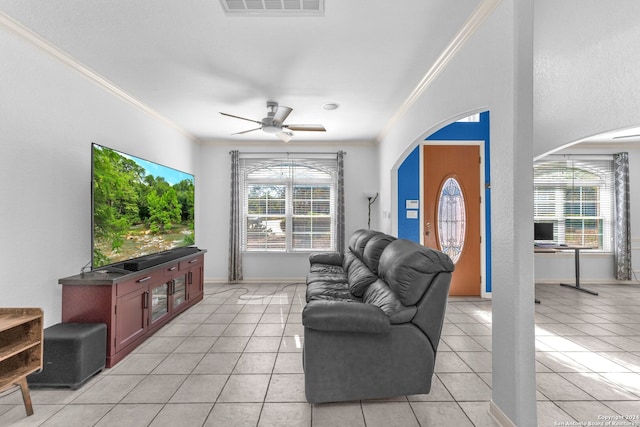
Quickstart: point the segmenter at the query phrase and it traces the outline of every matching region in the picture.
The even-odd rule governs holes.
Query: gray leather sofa
[[[306,305],[303,310],[304,340],[303,358],[306,398],[311,403],[350,401],[429,393],[454,265],[448,256],[438,251],[375,231],[359,230],[351,236],[345,255],[323,253],[310,255],[311,268],[307,278]]]

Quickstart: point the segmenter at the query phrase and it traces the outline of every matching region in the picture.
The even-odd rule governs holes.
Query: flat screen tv
[[[195,184],[193,175],[108,148],[94,143],[92,147],[92,270],[153,254],[170,251],[177,248],[195,245],[194,227],[194,214]]]

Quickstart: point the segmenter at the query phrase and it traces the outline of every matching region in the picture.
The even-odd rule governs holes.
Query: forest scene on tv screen
[[[194,176],[189,174],[94,144],[93,152],[93,267],[95,268],[142,256],[194,244]]]

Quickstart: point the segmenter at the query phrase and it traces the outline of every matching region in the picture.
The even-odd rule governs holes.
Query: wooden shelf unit
[[[43,363],[43,311],[39,308],[0,308],[0,392],[15,386],[20,386],[27,415],[34,414],[26,377],[30,374],[42,369]]]

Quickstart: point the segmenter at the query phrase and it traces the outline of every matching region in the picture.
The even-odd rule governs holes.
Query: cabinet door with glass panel
[[[186,276],[182,275],[177,277],[170,282],[171,303],[171,307],[172,311],[177,309],[187,301],[187,295]]]
[[[169,315],[169,291],[170,283],[162,283],[155,285],[151,285],[149,291],[150,305],[149,303],[150,311],[150,317],[149,321],[151,326],[158,324]]]

